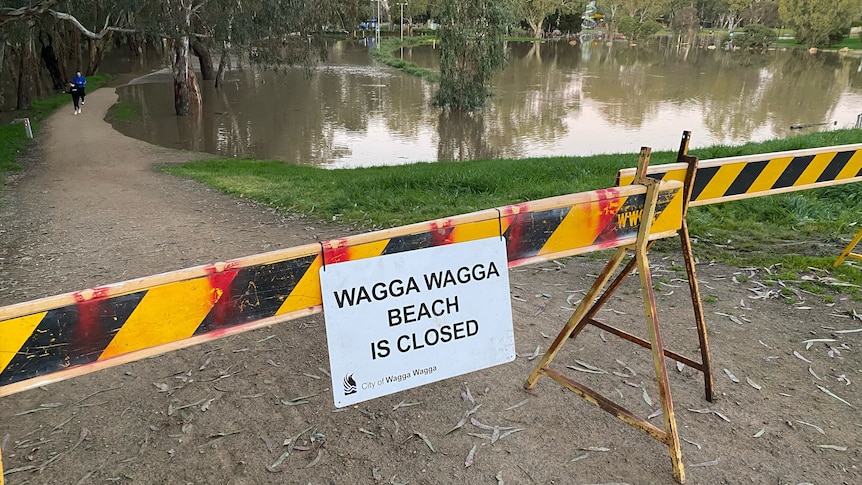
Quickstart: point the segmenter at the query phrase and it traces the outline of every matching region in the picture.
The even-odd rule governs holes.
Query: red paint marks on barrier
[[[231,260],[223,262],[218,262],[207,265],[204,267],[204,271],[208,274],[214,274],[232,270],[236,268],[240,265],[240,262],[236,260]]]
[[[451,237],[454,229],[453,223],[451,219],[447,219],[439,223],[441,221],[435,221],[431,223],[432,231],[430,232],[433,246],[440,246],[450,244],[453,242]]]
[[[76,307],[78,315],[74,333],[73,346],[76,350],[69,350],[69,355],[89,355],[99,353],[103,349],[107,339],[106,333],[101,323],[102,316],[116,319],[109,301],[101,298],[92,298],[87,300],[79,302]]]
[[[323,248],[324,264],[331,264],[348,261],[350,260],[350,256],[348,240],[345,238],[323,242]]]
[[[232,295],[231,289],[231,285],[238,272],[237,268],[213,273],[207,277],[210,287],[210,302],[213,307],[209,314],[212,319],[209,323],[209,328],[218,328],[223,326],[232,321],[235,311],[230,303]]]
[[[607,248],[615,246],[620,236],[618,232],[617,219],[617,215],[620,209],[624,204],[627,198],[620,199],[618,191],[614,189],[606,189],[599,192],[607,192],[612,193],[613,197],[595,201],[598,206],[597,212],[599,216],[597,227],[598,231],[595,241],[595,244],[603,248]]]
[[[106,298],[109,297],[110,287],[106,286],[101,286],[83,290],[73,293],[73,297],[77,303],[81,303],[93,300]]]

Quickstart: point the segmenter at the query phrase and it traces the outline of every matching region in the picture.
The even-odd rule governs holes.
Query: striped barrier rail
[[[642,185],[630,185],[539,200],[288,249],[156,275],[0,308],[0,397],[52,382],[322,311],[319,270],[323,265],[503,235],[506,240],[509,267],[635,243],[648,189]],[[683,201],[680,181],[662,182],[648,239],[652,240],[675,236],[681,225]]]
[[[705,160],[699,162],[692,188],[690,206],[698,206],[769,195],[862,181],[862,144],[848,145]],[[651,165],[646,173],[649,177],[661,180],[684,180],[688,164],[682,163]],[[617,186],[623,186],[633,183],[636,168],[619,170],[617,177]]]

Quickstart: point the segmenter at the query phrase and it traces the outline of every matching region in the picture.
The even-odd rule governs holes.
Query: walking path
[[[195,183],[162,174],[154,169],[159,165],[202,158],[207,155],[161,148],[122,135],[104,120],[108,110],[117,100],[115,89],[103,88],[88,94],[81,115],[74,115],[71,104],[59,110],[43,123],[38,146],[21,174],[7,187],[0,213],[0,270],[4,276],[0,288],[0,304],[7,304],[236,257],[313,242],[318,234],[295,217],[279,215],[255,204],[224,195]]]

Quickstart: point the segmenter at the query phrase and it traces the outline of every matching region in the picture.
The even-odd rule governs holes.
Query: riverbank
[[[279,209],[286,209],[348,224],[360,230],[384,228],[565,194],[612,187],[617,170],[637,166],[637,153],[580,157],[564,157],[467,161],[456,163],[422,163],[398,166],[349,169],[324,169],[286,164],[282,162],[241,159],[217,159],[165,167],[165,173],[191,178],[233,195],[257,201]],[[858,215],[862,210],[862,198],[856,184],[778,195],[691,209],[688,219],[692,235],[701,242],[700,256],[742,266],[770,266],[778,264],[789,273],[804,272],[813,267],[831,271],[833,261],[857,230]],[[717,158],[858,143],[862,141],[862,132],[852,129],[818,132],[785,139],[734,146],[716,146],[692,150],[691,154],[704,160]],[[845,265],[834,270],[845,281],[862,284],[857,268]],[[652,153],[651,164],[674,162],[677,154],[667,150]],[[773,249],[776,240],[788,243],[783,253],[776,253]]]

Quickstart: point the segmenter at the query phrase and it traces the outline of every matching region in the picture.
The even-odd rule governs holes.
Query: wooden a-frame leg
[[[680,483],[684,483],[685,475],[668,376],[655,301],[655,297],[651,279],[651,273],[647,256],[647,239],[655,208],[655,202],[658,192],[658,183],[654,182],[649,183],[647,193],[639,236],[636,244],[635,255],[637,262],[645,314],[651,347],[651,351],[662,408],[665,432],[664,442],[668,446],[673,468],[674,478]]]
[[[543,372],[548,367],[563,344],[576,329],[580,332],[586,324],[584,317],[592,306],[592,302],[599,294],[624,258],[627,252],[626,248],[618,248],[613,256],[606,265],[604,269],[588,291],[583,299],[549,348],[541,358],[529,376],[524,385],[525,389],[532,389]]]
[[[702,367],[701,371],[704,376],[704,382],[705,398],[712,403],[714,395],[714,385],[711,359],[706,326],[698,280],[696,276],[695,263],[693,256],[686,219],[683,218],[680,233],[683,257],[685,263],[689,285],[691,299],[696,323],[700,349]]]
[[[862,239],[862,230],[860,230],[847,246],[836,260],[832,266],[837,267],[850,255],[851,255],[852,251],[856,246]]]

